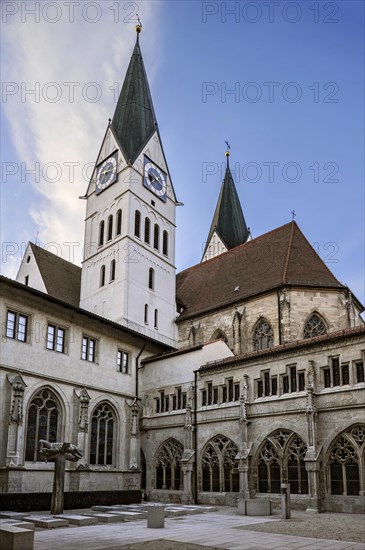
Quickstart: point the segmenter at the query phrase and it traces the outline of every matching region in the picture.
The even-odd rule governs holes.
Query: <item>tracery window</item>
[[[326,334],[327,332],[326,326],[318,314],[314,313],[307,319],[304,328],[304,338],[310,338],[321,335]]]
[[[273,347],[273,331],[271,325],[265,320],[261,320],[256,326],[254,333],[253,343],[255,352],[256,351]]]
[[[183,445],[175,439],[171,438],[164,443],[159,449],[155,463],[155,485],[156,489],[177,490],[182,489],[183,478],[181,471],[181,460],[183,452]]]
[[[91,421],[91,432],[90,455],[90,464],[95,465],[112,465],[113,461],[113,450],[114,428],[114,417],[111,409],[108,404],[102,403],[94,410]]]
[[[296,494],[308,494],[308,476],[305,466],[304,458],[307,451],[307,447],[302,439],[294,433],[287,430],[279,430],[266,438],[259,452],[257,463],[258,492],[265,493],[280,493],[281,489],[281,483],[290,483],[291,493]]]
[[[35,395],[30,404],[28,411],[28,417],[26,435],[26,444],[25,461],[35,461],[40,460],[38,452],[38,443],[39,439],[44,439],[50,442],[56,442],[58,437],[60,409],[57,399],[51,390],[47,389],[43,389]]]
[[[238,448],[233,441],[222,435],[218,435],[207,444],[203,452],[201,461],[202,473],[202,490],[209,492],[239,492],[239,480],[236,460],[235,459],[238,453]]]
[[[342,434],[335,441],[331,449],[329,457],[329,470],[331,494],[340,495],[359,495],[360,491],[360,468],[363,460],[362,455],[365,439],[365,425],[359,425]]]

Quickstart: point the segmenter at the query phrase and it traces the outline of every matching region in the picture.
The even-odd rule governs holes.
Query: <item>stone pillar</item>
[[[27,387],[21,375],[12,375],[8,374],[7,379],[11,387],[11,406],[8,424],[7,450],[6,459],[6,465],[12,467],[21,466],[21,459],[20,455],[23,436],[23,410],[24,390]]]
[[[195,458],[195,452],[193,449],[193,436],[194,428],[192,422],[192,395],[190,395],[186,407],[186,412],[184,430],[184,451],[181,459],[181,463],[183,476],[183,494],[181,499],[182,503],[191,504],[194,502],[192,488],[192,484],[193,466]]]
[[[137,398],[135,398],[132,404],[127,403],[130,408],[131,412],[130,429],[130,442],[129,465],[129,469],[132,470],[138,469],[139,465],[138,466],[139,446],[140,448],[139,441],[138,416],[139,414],[139,406]]]
[[[240,423],[239,451],[236,460],[238,460],[239,482],[238,513],[244,515],[246,512],[246,502],[250,497],[249,485],[248,481],[249,459],[250,446],[248,442],[248,429],[249,421],[247,415],[248,385],[248,376],[244,374],[244,377],[240,399],[240,412],[239,425]]]
[[[311,503],[306,512],[318,512],[322,509],[319,480],[320,469],[319,462],[320,449],[317,443],[317,434],[318,414],[316,406],[316,377],[314,361],[310,360],[307,371],[307,385],[306,390],[307,396],[306,407],[307,429],[307,452],[305,458],[306,469],[308,473],[309,494],[311,497]]]
[[[89,433],[88,434],[89,420],[89,408],[90,396],[85,388],[83,388],[78,395],[76,391],[74,391],[79,401],[79,412],[78,425],[77,442],[77,446],[82,450],[84,459],[82,459],[79,467],[84,468],[87,464],[87,453]]]
[[[292,335],[291,332],[290,306],[290,299],[285,290],[279,293],[279,312],[280,310],[279,318],[279,329],[281,332],[281,338],[283,344],[291,340]]]

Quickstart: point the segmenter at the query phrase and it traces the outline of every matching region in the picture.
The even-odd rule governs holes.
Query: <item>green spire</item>
[[[248,240],[250,233],[247,227],[240,202],[232,176],[229,165],[227,154],[227,164],[225,176],[223,182],[207,240],[203,256],[203,258],[215,231],[227,248],[231,249],[239,245],[244,243]]]
[[[131,161],[133,163],[143,147],[147,142],[157,128],[157,124],[145,69],[139,44],[139,32],[136,27],[137,33],[137,39],[127,71],[121,92],[118,101],[112,122],[113,129],[122,148],[127,161]]]

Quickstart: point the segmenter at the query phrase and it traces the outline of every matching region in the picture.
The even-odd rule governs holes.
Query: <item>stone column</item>
[[[282,342],[283,344],[287,342],[291,339],[291,331],[290,308],[290,299],[285,290],[279,294],[279,306],[280,312],[279,325],[280,323],[279,329],[281,333]]]
[[[316,377],[314,361],[310,360],[307,371],[307,385],[306,389],[307,397],[306,407],[307,429],[307,452],[305,458],[305,463],[308,474],[308,490],[311,497],[311,503],[306,512],[318,512],[322,509],[319,481],[320,470],[319,461],[320,449],[317,443],[317,434],[318,414],[316,406]]]
[[[11,387],[11,406],[8,424],[7,450],[6,459],[6,465],[12,467],[17,466],[21,466],[21,456],[20,458],[21,445],[23,437],[23,410],[24,390],[27,387],[21,375],[12,375],[8,374],[7,379]]]
[[[130,408],[131,412],[130,429],[130,442],[129,465],[129,469],[134,470],[138,469],[139,442],[138,416],[139,414],[139,405],[136,397],[132,403],[132,404],[127,403]]]
[[[79,400],[79,415],[78,426],[77,445],[82,451],[85,458],[86,456],[88,438],[89,416],[89,408],[90,396],[85,387],[80,391],[79,395],[75,392]]]
[[[237,457],[238,462],[239,482],[238,513],[244,515],[246,512],[246,500],[250,498],[249,484],[248,481],[249,459],[250,446],[248,442],[248,429],[249,421],[247,415],[248,387],[248,376],[244,374],[244,377],[240,399],[240,410],[239,425],[240,423],[239,451]]]
[[[195,459],[195,452],[193,448],[193,435],[194,429],[192,421],[192,395],[190,395],[186,408],[186,412],[184,430],[184,451],[181,459],[181,463],[183,476],[183,489],[182,502],[186,504],[190,504],[194,502],[192,488],[192,482],[193,466]]]

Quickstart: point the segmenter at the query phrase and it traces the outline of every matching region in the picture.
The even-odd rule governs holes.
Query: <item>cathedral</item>
[[[361,316],[364,308],[348,287],[340,283],[314,250],[294,220],[254,239],[250,235],[230,169],[228,149],[225,173],[201,262],[177,274],[175,268],[175,212],[178,201],[170,176],[143,61],[139,39],[141,27],[137,26],[137,38],[113,117],[109,120],[84,198],[86,205],[83,263],[81,268],[29,241],[15,281],[1,276],[1,319],[2,335],[0,365],[1,419],[0,442],[0,509],[45,509],[52,490],[53,463],[40,460],[38,440],[75,443],[84,453],[80,463],[66,463],[65,502],[69,508],[124,502],[151,501],[231,505],[253,498],[279,505],[282,484],[290,484],[292,506],[314,512],[326,511],[358,513],[365,510],[365,469],[364,376],[365,326]]]

